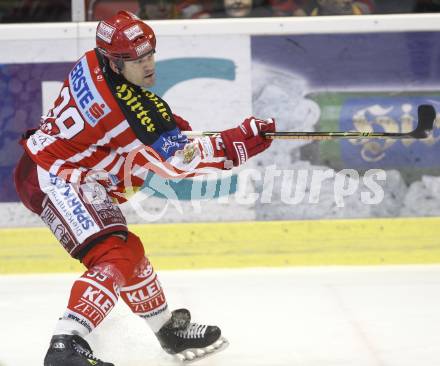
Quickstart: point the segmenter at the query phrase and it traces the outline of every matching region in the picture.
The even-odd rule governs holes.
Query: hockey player
[[[164,350],[184,361],[200,358],[224,348],[227,344],[217,326],[200,325],[191,321],[189,311],[184,308],[170,312],[163,290],[155,272],[144,252],[140,239],[128,229],[118,204],[125,200],[124,192],[134,187],[140,187],[147,171],[152,170],[164,176],[193,175],[202,173],[209,169],[229,169],[243,163],[249,158],[267,149],[272,142],[261,137],[261,132],[275,132],[274,120],[265,121],[250,117],[237,127],[223,131],[219,136],[189,140],[180,132],[191,129],[188,122],[173,114],[166,102],[148,90],[155,80],[155,67],[154,58],[156,39],[153,30],[130,12],[121,11],[107,20],[99,22],[96,35],[96,48],[86,53],[75,65],[65,81],[52,109],[41,120],[39,128],[26,133],[21,142],[25,151],[15,170],[15,183],[18,194],[26,207],[40,216],[68,253],[87,267],[85,273],[74,282],[65,312],[58,321],[44,361],[44,366],[113,366],[96,358],[84,338],[98,326],[115,306],[120,296],[135,314],[143,318],[155,334]]]

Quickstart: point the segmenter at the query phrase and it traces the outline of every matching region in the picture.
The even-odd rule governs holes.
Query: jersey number
[[[55,119],[56,124],[59,129],[61,136],[67,139],[71,139],[79,133],[84,129],[85,123],[78,110],[74,107],[70,107],[66,108],[71,98],[69,92],[68,87],[64,87],[61,91],[60,95],[61,101],[59,105],[53,108],[52,112]]]

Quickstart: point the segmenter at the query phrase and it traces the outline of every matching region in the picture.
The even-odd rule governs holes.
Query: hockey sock
[[[160,283],[154,270],[146,257],[140,270],[121,290],[121,296],[134,313],[145,319],[148,324],[156,334],[161,328],[171,317],[171,313],[168,308],[167,302]]]
[[[58,322],[54,334],[76,334],[84,337],[100,324],[105,317],[109,314],[116,304],[118,299],[120,287],[122,283],[122,277],[119,272],[113,265],[105,264],[101,264],[86,271],[80,278],[76,280],[72,287],[70,297],[67,308],[63,316]]]

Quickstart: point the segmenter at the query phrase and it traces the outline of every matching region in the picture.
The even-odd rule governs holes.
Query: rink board
[[[421,264],[440,263],[440,247],[437,233],[440,222],[440,218],[410,218],[388,219],[296,221],[209,223],[132,225],[130,229],[141,237],[148,255],[157,269],[181,269],[267,267],[329,265]],[[33,273],[76,272],[81,271],[82,266],[67,255],[47,228],[13,228],[0,230],[1,243],[0,248],[0,273]]]

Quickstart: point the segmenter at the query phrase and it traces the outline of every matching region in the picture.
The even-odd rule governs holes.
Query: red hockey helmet
[[[102,54],[110,59],[135,60],[154,50],[156,46],[156,38],[153,30],[133,13],[126,11],[119,11],[116,15],[106,20],[100,21],[97,27],[96,36],[96,43],[97,47]]]

